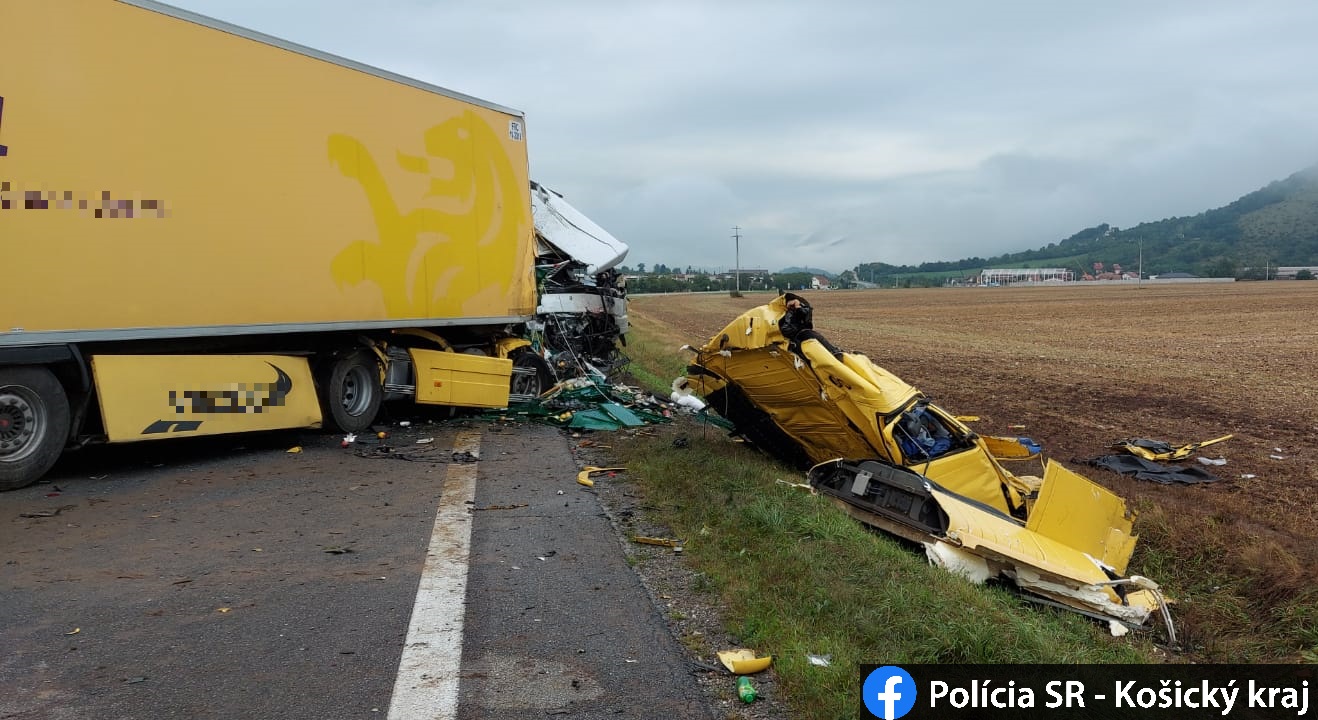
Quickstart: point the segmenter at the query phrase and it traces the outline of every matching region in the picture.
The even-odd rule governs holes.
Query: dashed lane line
[[[478,463],[448,464],[439,506],[431,536],[388,713],[388,720],[450,720],[456,716],[472,518],[468,508],[474,499]],[[466,453],[479,458],[480,431],[462,431],[455,438],[453,454]]]

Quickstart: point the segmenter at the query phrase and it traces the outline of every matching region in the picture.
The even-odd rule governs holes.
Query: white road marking
[[[453,463],[448,466],[438,509],[388,713],[388,720],[446,720],[456,717],[472,518],[468,502],[474,500],[477,463]],[[463,431],[456,436],[453,452],[479,456],[480,431]]]

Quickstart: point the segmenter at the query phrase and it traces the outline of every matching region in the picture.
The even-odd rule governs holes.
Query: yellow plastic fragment
[[[718,656],[723,665],[733,673],[739,675],[753,674],[767,669],[772,664],[772,656],[756,657],[753,650],[742,648],[733,650],[719,651]]]
[[[81,629],[80,628],[76,628],[71,631],[65,633],[65,635],[74,635],[80,633]]]
[[[637,543],[661,546],[666,547],[677,547],[681,545],[679,540],[668,538],[662,538],[639,536],[633,536],[632,540]]]
[[[584,486],[593,487],[594,481],[590,479],[590,475],[603,472],[625,471],[626,467],[607,467],[585,466],[581,472],[579,472],[577,482]]]
[[[303,451],[301,446],[293,446],[285,452],[290,453],[300,453]]]

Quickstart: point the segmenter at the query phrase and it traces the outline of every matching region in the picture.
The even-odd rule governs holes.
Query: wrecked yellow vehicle
[[[1054,462],[1044,462],[1042,477],[1012,473],[1003,463],[1039,457],[1039,447],[1026,438],[982,437],[955,416],[929,401],[922,393],[860,354],[840,351],[813,329],[811,306],[802,297],[789,293],[741,315],[698,349],[683,382],[736,427],[734,431],[752,444],[808,472],[810,486],[864,523],[923,545],[931,562],[979,582],[1003,576],[1042,602],[1059,605],[1108,622],[1115,635],[1143,626],[1153,612],[1161,610],[1170,634],[1174,633],[1158,586],[1146,578],[1124,575],[1137,540],[1132,531],[1133,515],[1119,496]]]

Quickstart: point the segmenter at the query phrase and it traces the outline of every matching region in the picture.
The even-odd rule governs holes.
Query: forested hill
[[[919,273],[973,274],[984,268],[1035,267],[1062,267],[1089,273],[1094,263],[1119,264],[1129,270],[1137,269],[1142,243],[1144,272],[1151,274],[1179,271],[1214,277],[1248,277],[1256,267],[1261,277],[1267,265],[1318,265],[1318,164],[1246,195],[1228,205],[1192,216],[1171,218],[1121,229],[1105,224],[1086,229],[1047,247],[988,258],[974,257],[956,261],[923,263],[917,266],[896,266],[871,262],[857,267],[860,279]]]

